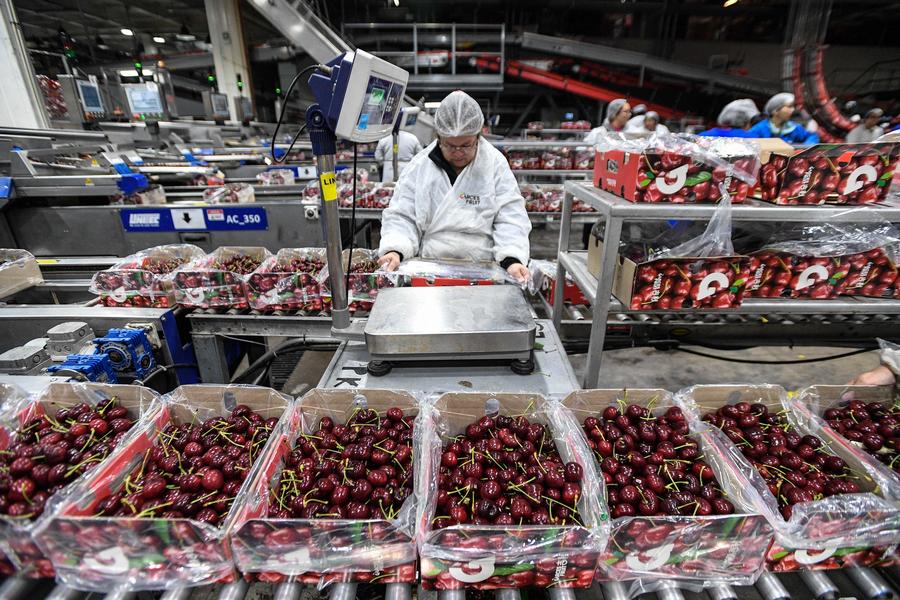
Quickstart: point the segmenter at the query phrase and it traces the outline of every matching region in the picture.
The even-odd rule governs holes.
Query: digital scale
[[[81,78],[74,75],[60,75],[58,79],[62,95],[68,109],[68,117],[67,122],[75,128],[80,128],[85,124],[99,121],[106,117],[106,113],[100,88],[95,78]]]
[[[400,68],[361,50],[346,53],[319,67],[308,80],[317,102],[307,109],[307,123],[320,181],[321,212],[324,219],[327,261],[332,293],[332,333],[337,337],[366,341],[370,359],[367,371],[376,376],[385,374],[395,367],[428,362],[433,365],[458,366],[465,362],[503,361],[517,374],[528,374],[534,370],[533,352],[536,328],[534,318],[521,290],[508,285],[406,288],[385,289],[379,292],[364,330],[360,330],[360,322],[350,323],[342,255],[334,163],[336,137],[359,143],[374,142],[396,131],[409,74]],[[414,118],[414,111],[409,111],[407,118]]]
[[[227,94],[210,91],[205,91],[201,94],[204,107],[204,111],[208,119],[218,122],[226,121],[230,119],[230,113]]]

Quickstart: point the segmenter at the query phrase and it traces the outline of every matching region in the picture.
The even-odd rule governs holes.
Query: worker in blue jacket
[[[791,144],[800,145],[816,144],[820,141],[817,134],[807,131],[804,127],[790,119],[795,110],[795,95],[787,92],[774,95],[765,105],[764,111],[768,118],[758,123],[749,130],[748,137],[757,138],[771,138],[778,137]]]
[[[760,113],[755,103],[750,99],[745,98],[732,101],[723,108],[717,119],[718,126],[702,132],[697,135],[704,136],[727,137],[754,137],[749,134],[752,119]]]

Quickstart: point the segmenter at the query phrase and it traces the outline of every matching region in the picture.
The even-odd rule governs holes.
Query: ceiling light
[[[436,109],[440,106],[441,102],[439,101],[433,101],[429,102],[425,102],[424,105],[426,109]]]
[[[121,31],[122,35],[127,36],[133,36],[134,34],[133,30],[128,28],[122,28]]]
[[[98,49],[103,50],[107,50],[110,48],[109,47],[105,42],[101,36],[97,35],[95,39],[95,43]]]
[[[139,75],[137,70],[120,70],[118,74],[122,77],[138,77]]]
[[[723,7],[729,7],[738,3],[740,1],[738,0],[725,0]]]
[[[399,7],[399,0],[393,0],[394,5],[395,7]]]
[[[166,41],[164,37],[159,36],[155,36],[152,38],[155,43],[162,44],[166,43]]]

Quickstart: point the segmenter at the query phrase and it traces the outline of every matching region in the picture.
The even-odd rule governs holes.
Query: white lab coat
[[[452,186],[446,173],[427,156],[435,146],[434,141],[413,158],[399,179],[388,208],[383,211],[379,257],[390,251],[399,252],[405,259],[414,257],[501,261],[509,256],[527,265],[530,253],[529,236],[531,225],[518,184],[503,154],[488,142],[480,137],[476,157],[459,175]]]
[[[877,125],[871,129],[867,129],[865,125],[861,123],[849,132],[846,138],[847,143],[859,143],[872,142],[880,137],[884,134],[884,130],[881,126]]]
[[[669,133],[669,129],[664,125],[660,123],[657,123],[655,130],[651,132],[644,126],[643,117],[640,122],[633,126],[630,120],[623,133],[632,134],[648,134],[655,133],[664,134]]]
[[[415,155],[422,151],[422,146],[417,137],[413,134],[409,132],[400,130],[398,137],[398,178],[405,168]],[[393,136],[389,135],[379,140],[375,150],[375,159],[381,163],[383,167],[382,182],[393,182]]]

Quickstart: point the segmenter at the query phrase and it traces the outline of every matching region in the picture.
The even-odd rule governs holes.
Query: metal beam
[[[569,39],[526,32],[522,37],[522,47],[568,56],[592,60],[600,63],[617,65],[629,68],[645,68],[649,70],[684,79],[714,84],[724,88],[739,90],[764,95],[769,95],[782,91],[779,82],[730,75],[703,67],[659,58],[643,53]]]

